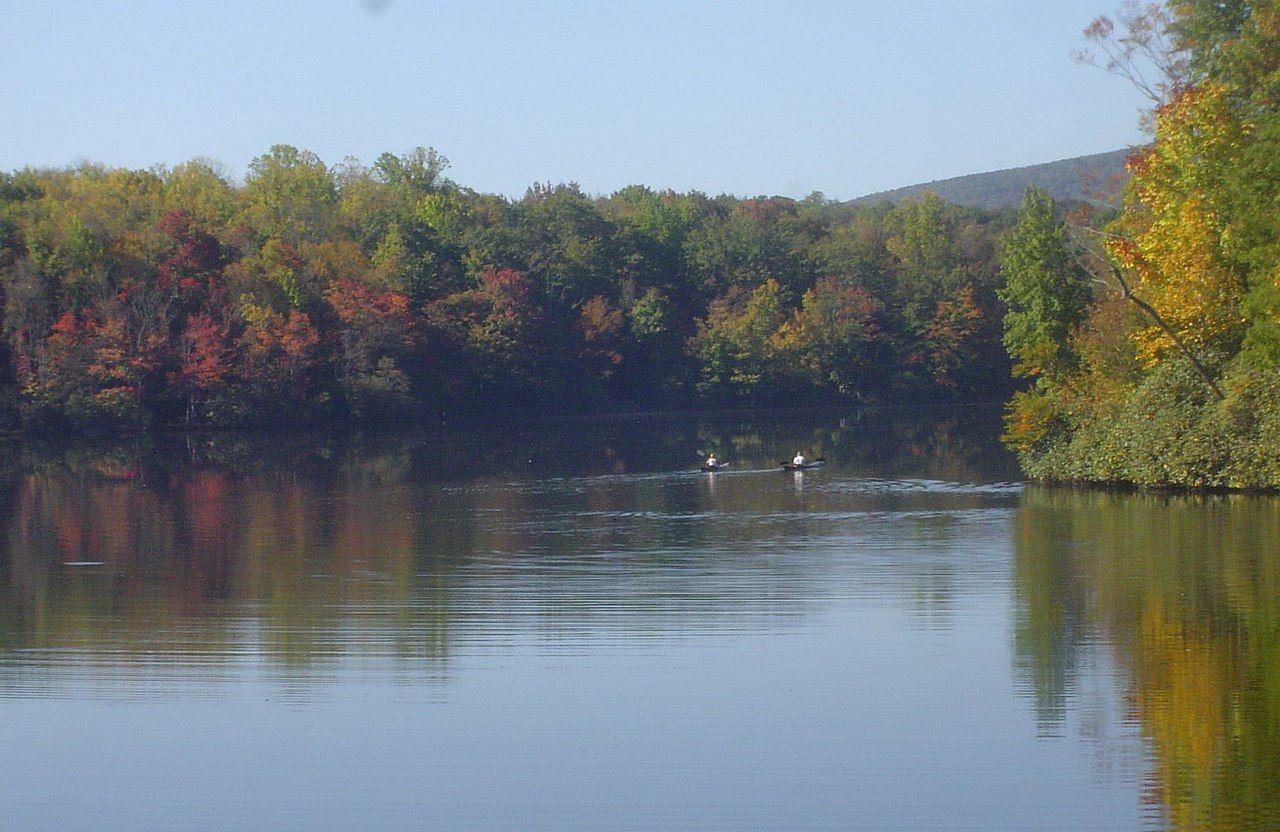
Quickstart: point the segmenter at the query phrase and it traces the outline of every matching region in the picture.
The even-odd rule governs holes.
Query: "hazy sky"
[[[482,0],[175,0],[132,2],[7,3],[0,40],[0,169],[67,164],[83,159],[139,167],[209,156],[236,175],[273,143],[288,143],[312,150],[331,163],[351,155],[368,162],[384,151],[431,145],[452,160],[451,177],[475,189],[519,195],[531,181],[578,181],[587,192],[604,193],[630,183],[715,193],[804,195],[816,189],[838,199],[933,179],[1108,150],[1138,142],[1138,95],[1120,81],[1069,60],[1087,21],[1115,5],[1114,0],[953,0],[810,2],[706,2],[702,0],[489,2]]]

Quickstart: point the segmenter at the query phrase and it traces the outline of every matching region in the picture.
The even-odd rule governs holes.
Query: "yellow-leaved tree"
[[[1220,203],[1224,180],[1238,159],[1250,128],[1239,120],[1229,103],[1226,87],[1207,82],[1179,91],[1155,112],[1155,141],[1131,156],[1128,165],[1131,175],[1126,191],[1126,209],[1112,227],[1106,249],[1116,263],[1130,274],[1134,293],[1153,307],[1168,326],[1193,352],[1229,354],[1243,334],[1244,319],[1240,307],[1246,288],[1244,275],[1224,253],[1224,234],[1229,218]],[[1140,362],[1150,367],[1176,348],[1171,336],[1154,323],[1132,332]]]

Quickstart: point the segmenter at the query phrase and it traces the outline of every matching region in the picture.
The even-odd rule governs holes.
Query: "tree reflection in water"
[[[1280,829],[1280,499],[1264,496],[1168,496],[1031,488],[1024,492],[1015,527],[1015,588],[1017,604],[1014,638],[1016,670],[1028,686],[1045,729],[1060,723],[1082,675],[1076,664],[1094,644],[1104,645],[1120,672],[1128,715],[1149,743],[1151,767],[1143,798],[1164,811],[1167,824],[1176,829]]]
[[[723,587],[690,585],[689,597],[667,598],[628,560],[610,573],[585,560],[612,548],[652,565],[686,566],[668,553],[750,536],[740,529],[714,532],[700,524],[600,522],[574,536],[547,527],[557,512],[624,518],[639,511],[678,519],[696,514],[713,495],[703,477],[645,480],[699,464],[698,451],[713,447],[742,470],[771,468],[802,446],[851,472],[966,480],[991,479],[991,468],[1012,475],[1010,459],[995,444],[994,420],[953,413],[904,416],[883,411],[587,419],[360,436],[241,433],[127,436],[108,440],[8,440],[0,469],[0,651],[43,650],[50,662],[60,649],[96,649],[99,656],[197,659],[209,673],[244,659],[247,647],[278,665],[289,679],[323,678],[326,665],[341,656],[388,656],[444,676],[456,627],[503,598],[518,606],[521,591],[546,600],[574,581],[583,593],[596,581],[630,581],[653,608],[684,622],[702,606],[734,603]],[[505,565],[539,550],[547,533],[561,534],[554,575],[522,574],[521,582],[476,579],[507,574]],[[747,509],[796,509],[794,503],[769,488],[732,494]],[[940,609],[948,607],[936,575],[927,574],[918,595]],[[785,607],[789,564],[775,563],[771,596]],[[23,673],[31,664],[9,663],[8,673]],[[902,497],[884,496],[879,503],[898,506]]]

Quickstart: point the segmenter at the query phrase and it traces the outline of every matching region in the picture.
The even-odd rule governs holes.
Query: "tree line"
[[[254,160],[240,183],[206,160],[139,171],[91,164],[0,173],[0,399],[4,422],[37,428],[164,425],[221,426],[325,420],[386,421],[510,410],[573,410],[987,398],[1007,389],[1009,362],[1001,347],[999,240],[1013,214],[961,208],[930,195],[900,204],[855,207],[825,199],[740,198],[627,187],[604,198],[585,194],[574,184],[534,185],[519,200],[476,192],[447,178],[447,160],[430,148],[331,165],[306,151],[280,144]]]

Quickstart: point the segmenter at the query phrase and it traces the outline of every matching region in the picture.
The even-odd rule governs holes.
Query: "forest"
[[[229,426],[467,418],[485,414],[1003,398],[1011,391],[1008,359],[1001,345],[999,240],[1014,214],[961,208],[929,195],[897,205],[850,207],[815,194],[803,200],[683,194],[633,186],[600,198],[572,184],[534,185],[519,200],[475,192],[447,178],[447,160],[431,148],[380,156],[370,167],[352,160],[330,165],[306,150],[280,144],[253,160],[241,182],[206,160],[139,171],[91,164],[0,173],[0,287],[3,291],[0,423],[41,431],[82,427]]]
[[[1130,173],[1117,214],[1108,223],[1065,223],[1042,195],[1029,194],[1003,248],[1005,342],[1027,386],[1012,397],[1006,438],[1029,475],[1047,480],[1204,488],[1280,488],[1280,201],[1280,2],[1180,0],[1163,5],[1129,5],[1114,20],[1102,16],[1086,30],[1099,65],[1135,83],[1152,101],[1145,121],[1152,138],[1126,161]]]

